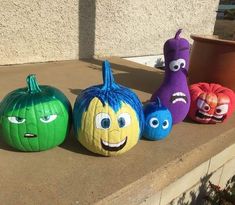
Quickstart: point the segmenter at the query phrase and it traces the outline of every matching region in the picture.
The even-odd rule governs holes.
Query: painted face
[[[153,111],[155,112],[149,113],[147,114],[145,122],[144,137],[150,140],[160,140],[168,136],[172,128],[172,118],[171,114],[168,109],[164,108],[160,108],[160,109]]]
[[[219,96],[217,96],[213,93],[210,93],[208,96],[206,93],[202,93],[197,100],[197,109],[195,115],[196,119],[200,122],[205,123],[211,122],[212,123],[223,122],[226,117],[229,107],[230,100],[229,97],[228,97],[222,93],[219,94]]]
[[[234,110],[234,106],[235,98],[234,92],[228,88],[222,86],[218,84],[210,83],[198,83],[190,86],[191,103],[189,113],[190,118],[194,120],[195,121],[202,123],[215,123],[222,122],[226,119],[231,116]]]
[[[123,103],[121,104],[121,108],[116,112],[106,103],[104,107],[98,98],[94,98],[91,102],[87,110],[83,113],[81,121],[81,127],[78,131],[78,139],[84,147],[96,153],[108,156],[112,156],[120,154],[125,152],[130,149],[138,142],[140,131],[139,125],[139,121],[135,112],[130,105]]]
[[[68,114],[62,103],[58,101],[53,100],[48,102],[28,105],[26,107],[18,101],[18,108],[10,110],[6,110],[2,118],[1,131],[3,136],[7,143],[14,147],[23,151],[39,151],[48,149],[58,145],[58,144],[62,143],[67,133]]]

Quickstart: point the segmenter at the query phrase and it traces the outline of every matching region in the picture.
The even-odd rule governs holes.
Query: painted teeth
[[[25,136],[29,136],[30,137],[34,136],[34,134],[30,134],[26,133]]]
[[[180,101],[186,104],[187,103],[185,99],[183,98],[178,98],[174,100],[173,100],[172,104],[173,102],[173,104]]]
[[[186,97],[186,95],[182,92],[177,92],[171,95],[174,96],[181,96]]]
[[[118,143],[109,143],[103,140],[102,139],[102,143],[106,146],[111,147],[119,147],[124,144],[127,138],[125,138],[125,139]]]
[[[199,109],[199,113],[203,114],[203,115],[208,117],[212,117],[214,115],[211,115],[200,110]]]
[[[223,115],[214,115],[215,118],[219,119],[223,118]]]

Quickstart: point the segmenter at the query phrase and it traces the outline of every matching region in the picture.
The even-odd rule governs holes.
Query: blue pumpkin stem
[[[34,94],[32,93],[36,93],[41,92],[41,90],[37,82],[35,74],[32,74],[28,75],[26,79],[28,88],[28,92]]]
[[[105,60],[103,63],[102,67],[103,81],[103,85],[102,90],[109,90],[114,89],[119,87],[115,82],[113,76],[111,68],[109,61]]]
[[[179,29],[176,33],[174,38],[176,39],[180,39],[180,35],[182,31],[182,29]]]
[[[159,97],[156,98],[156,103],[158,107],[159,107],[163,106],[161,105],[161,101]]]

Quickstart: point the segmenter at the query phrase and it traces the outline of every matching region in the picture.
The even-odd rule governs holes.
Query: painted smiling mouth
[[[38,136],[35,134],[29,133],[25,133],[24,137],[27,138],[36,138]]]
[[[171,103],[174,104],[177,102],[182,102],[186,104],[188,101],[187,96],[182,92],[175,92],[177,93],[173,93],[170,100]]]
[[[196,115],[195,115],[197,119],[206,121],[210,121],[210,120],[214,122],[223,122],[226,117],[226,115],[214,115],[206,113],[202,111],[198,110],[196,113]]]
[[[109,151],[118,151],[124,148],[127,142],[127,137],[118,143],[110,143],[105,141],[101,139],[101,144],[103,149]]]

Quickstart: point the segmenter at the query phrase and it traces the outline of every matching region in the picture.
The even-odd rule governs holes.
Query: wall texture
[[[219,0],[177,0],[173,1],[169,0],[112,0],[55,0],[51,1],[41,0],[1,0],[0,13],[0,65],[7,64],[15,64],[33,62],[53,61],[75,59],[96,56],[136,56],[143,55],[158,54],[162,52],[162,45],[166,39],[172,37],[178,28],[184,28],[184,36],[188,38],[191,33],[212,34],[215,22],[215,16]]]
[[[43,0],[1,0],[0,9],[0,64],[15,64],[33,62],[51,61],[71,59],[76,59],[78,55],[78,0],[55,0],[51,1]]]
[[[183,28],[184,33],[183,36],[189,39],[190,34],[194,33],[199,34],[212,34],[215,23],[216,12],[219,2],[218,0],[166,0],[121,0],[117,1],[103,0],[97,0],[96,7],[96,30],[95,53],[96,56],[104,56],[108,55],[113,56],[133,56],[155,54],[162,53],[162,47],[165,40],[173,36],[178,28]]]

